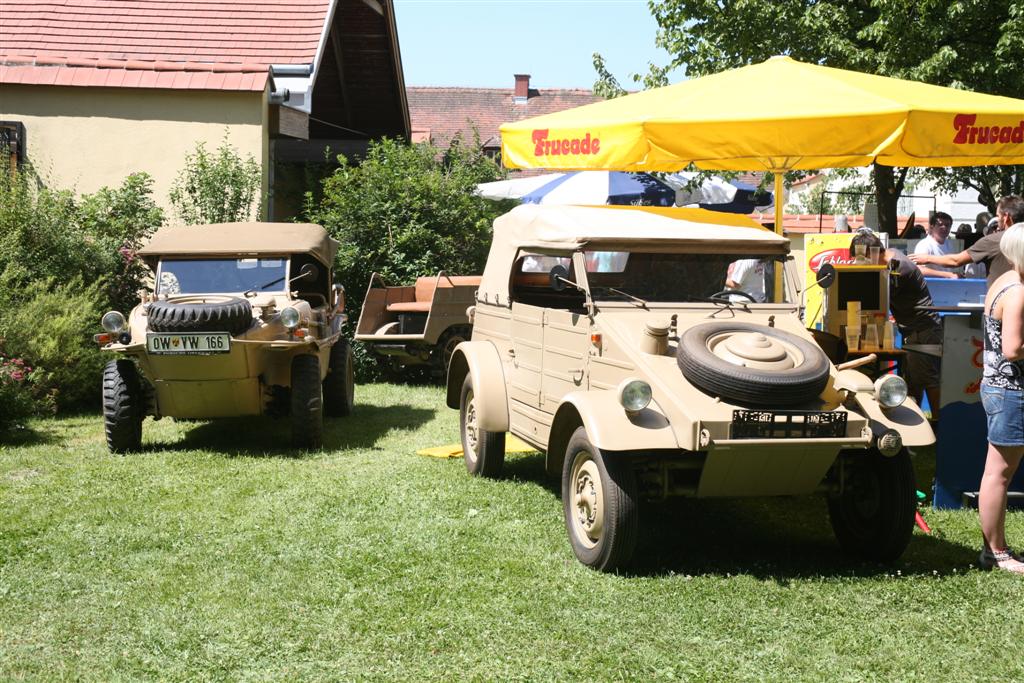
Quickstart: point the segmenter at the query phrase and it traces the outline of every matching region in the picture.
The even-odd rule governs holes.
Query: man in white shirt
[[[933,256],[945,256],[952,253],[952,247],[948,241],[948,237],[952,227],[952,219],[949,214],[942,212],[936,212],[930,218],[926,237],[919,241],[914,249],[913,254]],[[919,265],[922,274],[927,277],[949,278],[954,279],[960,276],[956,269],[946,266],[933,264],[928,266]]]
[[[757,303],[765,302],[765,264],[763,260],[757,259],[743,259],[733,262],[730,266],[726,281],[726,287],[730,289],[737,289],[745,292],[753,297]],[[742,300],[738,296],[737,301]]]

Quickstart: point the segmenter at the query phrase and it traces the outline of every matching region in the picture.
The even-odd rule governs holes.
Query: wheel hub
[[[475,461],[478,444],[479,435],[477,425],[477,419],[473,394],[471,392],[467,398],[467,404],[465,426],[466,445],[468,446],[468,451],[466,454],[470,460]]]
[[[745,332],[741,333],[726,333],[708,338],[708,348],[717,356],[735,365],[766,370],[784,370],[796,367],[797,361],[794,350],[778,340],[759,332]]]
[[[603,494],[600,477],[600,473],[595,462],[582,453],[576,458],[583,461],[576,464],[573,480],[573,519],[582,539],[594,544],[600,539],[603,528]]]

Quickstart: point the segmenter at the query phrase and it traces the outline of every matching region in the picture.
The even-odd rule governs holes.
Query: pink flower
[[[10,375],[12,379],[19,382],[24,380],[25,376],[21,370],[12,371]]]

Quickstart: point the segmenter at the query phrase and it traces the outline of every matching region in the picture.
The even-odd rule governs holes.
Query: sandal
[[[1011,573],[1024,574],[1024,557],[1008,548],[1000,551],[994,551],[986,547],[981,550],[978,562],[981,569],[988,571],[994,569],[998,569],[1011,572]]]

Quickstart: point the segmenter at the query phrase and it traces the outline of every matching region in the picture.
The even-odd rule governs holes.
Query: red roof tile
[[[590,104],[601,99],[589,90],[577,89],[530,89],[526,103],[513,102],[513,89],[445,87],[407,87],[407,95],[413,135],[428,133],[434,144],[445,145],[459,132],[466,139],[472,139],[474,128],[479,132],[480,140],[484,145],[496,147],[500,145],[499,126],[504,123]]]
[[[312,64],[332,0],[96,0],[3,0],[0,15],[0,83],[191,89],[224,89],[258,91],[265,89],[269,64]],[[232,78],[215,78],[224,73],[233,74]]]

